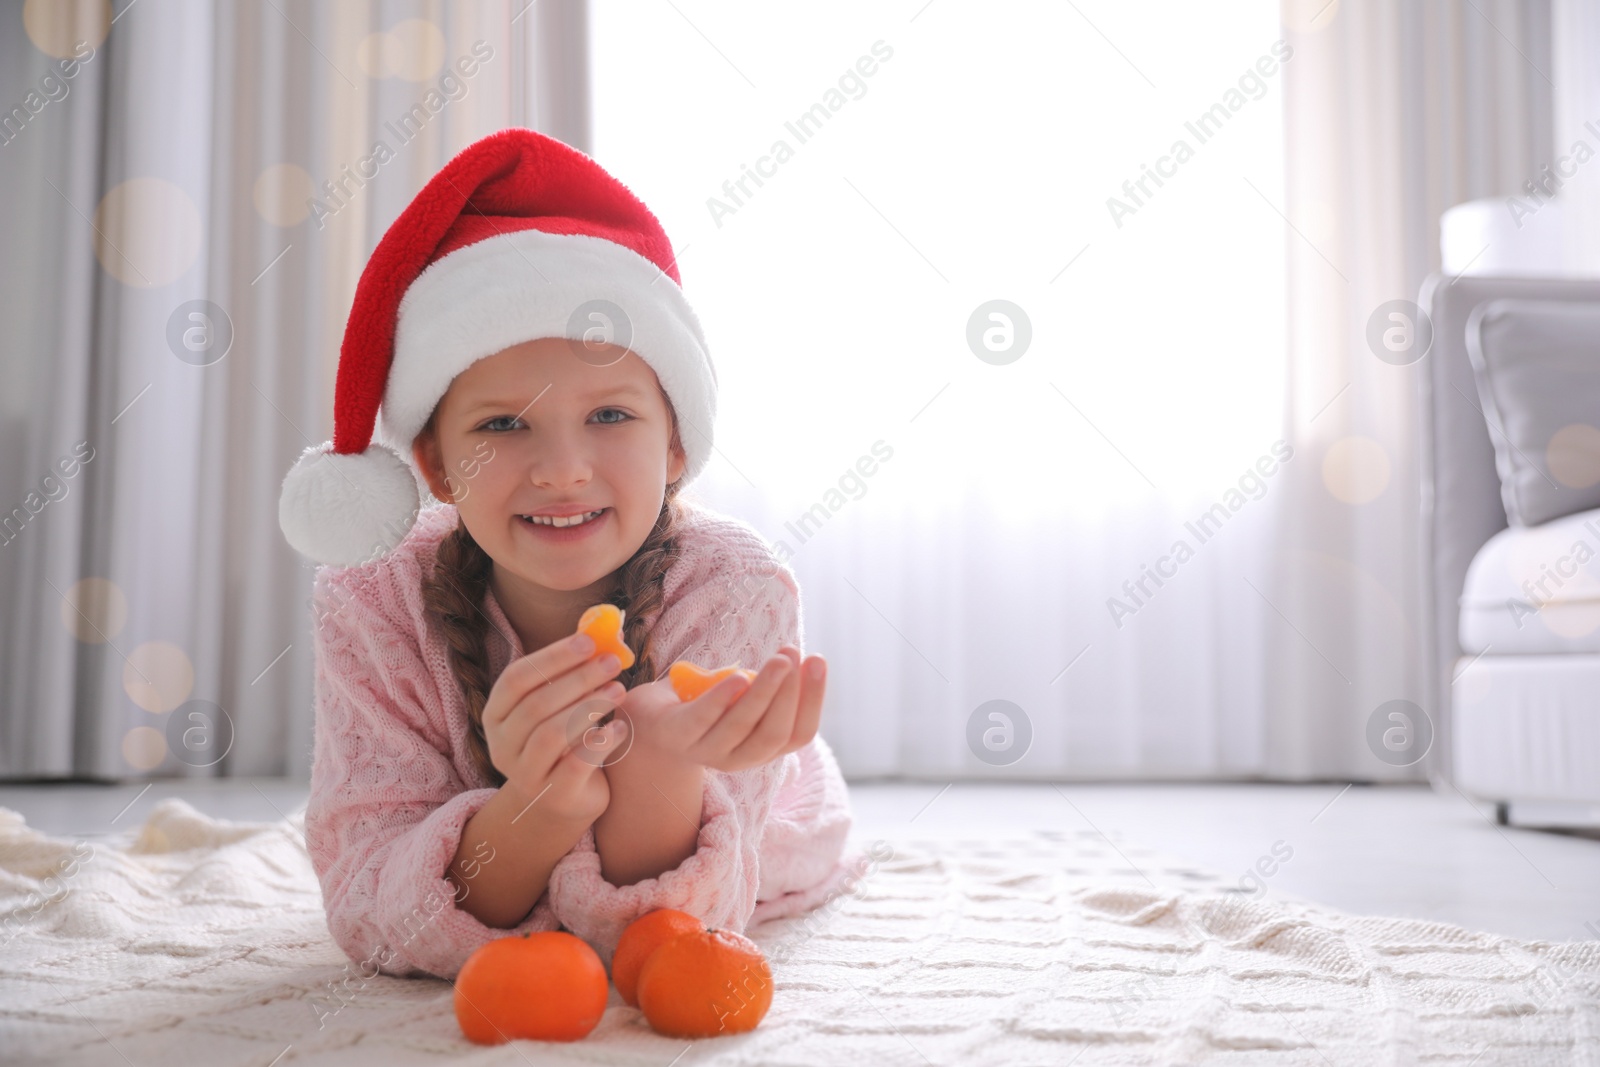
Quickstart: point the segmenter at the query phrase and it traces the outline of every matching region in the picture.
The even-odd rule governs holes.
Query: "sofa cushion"
[[[1600,652],[1600,509],[1593,509],[1531,527],[1510,526],[1496,534],[1483,545],[1470,563],[1460,601],[1460,643],[1466,654],[1489,652],[1496,654],[1576,652]]]
[[[1511,526],[1530,526],[1600,506],[1600,342],[1600,303],[1553,300],[1497,299],[1478,306],[1466,322],[1466,344],[1494,451],[1506,514]]]

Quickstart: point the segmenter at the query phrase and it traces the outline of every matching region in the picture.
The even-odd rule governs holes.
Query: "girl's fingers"
[[[546,776],[552,791],[574,791],[584,784],[592,774],[599,773],[604,761],[594,756],[591,751],[595,744],[603,744],[606,749],[616,749],[620,744],[620,740],[625,734],[620,721],[614,721],[606,726],[595,728],[596,739],[586,743],[582,740],[558,753]]]
[[[765,664],[750,687],[724,715],[712,725],[702,740],[703,751],[724,756],[741,745],[762,720],[779,691],[795,675],[794,664],[787,656],[775,655]]]
[[[581,662],[550,681],[534,687],[513,704],[501,727],[518,751],[527,744],[535,729],[548,723],[559,733],[581,706],[601,705],[601,714],[620,703],[627,692],[616,676],[622,670],[615,654],[607,653]]]
[[[592,699],[609,700],[614,704],[620,702],[624,693],[620,682],[612,684],[621,667],[615,656],[609,653],[589,662],[582,663],[546,684],[536,687],[521,698],[514,706],[508,717],[508,726],[516,725],[519,718],[528,719],[535,726],[550,718],[560,718],[559,713],[582,701]]]
[[[531,654],[523,656],[509,664],[496,681],[496,687],[504,691],[504,699],[492,702],[485,710],[484,721],[486,726],[508,717],[513,709],[530,693],[534,692],[592,660],[595,647],[593,639],[586,634],[580,633],[551,644]]]
[[[792,733],[784,750],[784,754],[802,748],[815,737],[819,727],[826,685],[826,661],[820,656],[813,656],[802,664],[803,686]],[[814,667],[818,669],[818,675],[814,677],[810,673]]]
[[[577,758],[595,770],[613,765],[619,760],[629,745],[631,724],[626,718],[616,717],[603,726],[597,725],[590,727],[564,755]]]
[[[534,773],[549,775],[568,757],[574,755],[592,765],[598,765],[610,759],[610,754],[621,737],[621,716],[614,717],[610,723],[602,725],[601,721],[617,704],[600,697],[578,701],[566,715],[551,715],[533,726],[518,759]]]
[[[798,663],[792,663],[798,656],[797,651],[791,659],[792,665],[769,706],[747,738],[735,745],[728,757],[735,762],[751,766],[768,761],[782,752],[791,739],[802,690],[802,679]]]
[[[517,754],[519,761],[528,747],[536,742],[547,753],[556,742],[538,739],[549,736],[564,737],[579,707],[599,709],[589,718],[595,719],[620,703],[624,692],[619,683],[602,681],[605,672],[590,664],[571,672],[551,689],[551,698],[566,701],[561,705],[550,704],[537,692],[524,697],[500,724],[499,735],[506,750]],[[568,679],[586,673],[588,677],[575,687]],[[586,691],[580,691],[582,685],[590,685]]]
[[[703,738],[724,715],[732,704],[750,691],[753,685],[741,676],[735,674],[721,680],[700,696],[669,713],[673,720],[671,731],[679,739],[684,752],[695,759],[705,754],[702,750]]]

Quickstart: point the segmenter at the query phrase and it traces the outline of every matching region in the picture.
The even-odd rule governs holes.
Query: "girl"
[[[844,849],[851,822],[846,786],[818,730],[826,668],[821,656],[804,657],[796,580],[752,528],[680,497],[710,457],[717,380],[696,317],[683,297],[669,241],[648,208],[583,153],[527,129],[505,129],[466,148],[441,170],[384,235],[359,281],[338,364],[333,441],[307,449],[285,479],[279,521],[292,546],[324,564],[316,578],[316,729],[306,835],[334,938],[364,973],[455,975],[472,951],[495,937],[563,927],[590,942],[608,965],[623,927],[652,908],[679,908],[723,929],[807,911],[842,889],[866,858]],[[663,675],[676,660],[758,670],[754,682],[728,677],[696,700],[679,702]],[[629,668],[574,631],[584,609],[599,602],[623,608]],[[440,504],[419,511],[418,475]]]

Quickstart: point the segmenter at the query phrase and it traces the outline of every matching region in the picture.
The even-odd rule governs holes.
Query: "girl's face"
[[[456,377],[412,446],[418,466],[438,500],[454,503],[467,530],[503,572],[548,590],[580,590],[606,578],[635,555],[657,520],[667,486],[683,475],[687,459],[673,438],[672,414],[654,371],[638,355],[614,345],[584,345],[557,337],[522,343],[477,361]],[[545,526],[531,527],[528,516],[558,508],[564,516],[580,507],[582,512],[605,511],[579,530],[563,534]]]

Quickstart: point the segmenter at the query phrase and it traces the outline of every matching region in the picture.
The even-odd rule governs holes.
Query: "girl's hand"
[[[736,675],[725,678],[695,700],[681,703],[666,678],[630,689],[620,706],[630,721],[634,744],[650,752],[670,754],[712,769],[731,772],[767,763],[807,745],[818,732],[826,676],[811,678],[808,670],[815,664],[825,671],[825,660],[820,655],[803,659],[795,646],[785,646],[764,665],[753,682]]]
[[[550,817],[587,827],[606,809],[610,798],[609,784],[602,769],[603,755],[614,750],[624,734],[623,724],[614,720],[603,727],[594,725],[620,701],[625,692],[620,682],[611,681],[621,670],[614,653],[591,660],[595,642],[586,634],[575,634],[514,661],[498,677],[485,703],[483,723],[491,761],[511,786]]]

